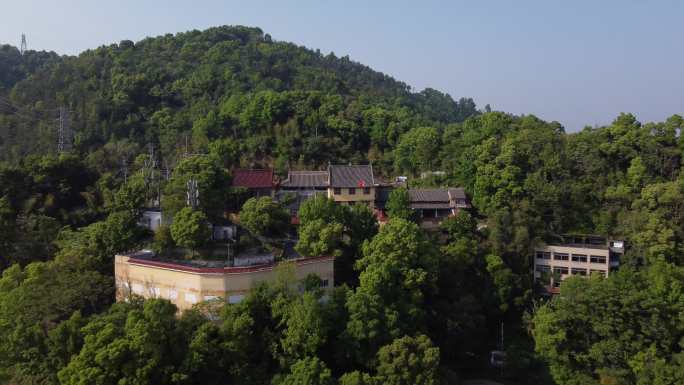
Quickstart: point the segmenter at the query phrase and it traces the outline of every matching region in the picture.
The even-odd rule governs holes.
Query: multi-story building
[[[608,240],[603,237],[592,235],[563,235],[558,241],[538,245],[534,250],[534,278],[543,285],[549,293],[559,293],[562,281],[568,277],[573,275],[588,276],[592,274],[599,274],[605,277],[619,267],[621,256],[624,255],[625,247],[624,241],[618,240]]]
[[[334,284],[334,257],[296,258],[277,263],[272,255],[258,255],[236,260],[229,266],[201,262],[164,260],[155,258],[153,253],[145,251],[126,255],[116,255],[115,260],[116,301],[124,301],[132,294],[148,298],[164,298],[172,302],[182,311],[190,308],[196,303],[213,300],[237,303],[243,300],[250,290],[262,282],[273,281],[278,275],[279,266],[290,265],[293,269],[296,279],[301,280],[311,274],[315,274],[321,279],[323,288],[332,288]]]
[[[331,165],[328,167],[329,179],[329,183],[327,187],[327,196],[340,204],[345,204],[352,205],[356,203],[362,203],[367,205],[373,210],[376,198],[376,189],[377,185],[374,178],[372,165]]]

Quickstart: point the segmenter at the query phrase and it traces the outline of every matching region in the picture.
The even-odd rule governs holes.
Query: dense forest
[[[405,84],[348,59],[275,40],[257,28],[227,26],[99,47],[74,57],[0,46],[0,383],[19,384],[456,384],[469,377],[489,377],[510,384],[680,384],[684,382],[684,197],[682,117],[676,114],[663,122],[642,123],[629,113],[621,114],[609,125],[567,134],[560,123],[477,108],[471,98],[453,98],[432,88],[416,93]],[[390,222],[379,228],[361,207],[337,207],[324,199],[306,201],[299,230],[302,250],[339,255],[343,263],[338,287],[324,298],[317,282],[293,282],[284,271],[278,283],[257,288],[240,304],[226,305],[215,314],[201,306],[178,317],[174,306],[165,300],[135,300],[114,304],[113,255],[142,245],[151,236],[136,225],[141,209],[155,197],[144,168],[151,147],[166,178],[157,178],[165,210],[182,212],[185,181],[192,175],[206,196],[199,210],[207,217],[217,216],[232,197],[227,185],[235,167],[272,167],[283,176],[288,169],[322,169],[329,163],[371,163],[382,177],[408,176],[411,186],[463,186],[475,207],[444,222],[440,240],[422,230],[401,208],[390,212]],[[532,246],[565,233],[598,234],[626,239],[630,245],[619,272],[608,277],[573,277],[564,282],[560,296],[541,297],[532,275]],[[503,371],[489,367],[489,352],[497,348],[503,331],[508,360]],[[68,111],[68,151],[57,153],[59,110]],[[261,208],[245,205],[245,216]]]

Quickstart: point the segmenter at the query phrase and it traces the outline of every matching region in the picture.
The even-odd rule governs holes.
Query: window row
[[[593,255],[589,256],[581,254],[575,254],[561,253],[553,252],[553,260],[562,261],[569,261],[585,263],[588,261],[592,263],[605,264],[608,259],[604,256],[599,256]],[[536,259],[545,260],[552,260],[552,253],[550,252],[536,251]]]
[[[363,187],[362,190],[364,195],[368,195],[371,193],[371,189],[368,187]],[[342,193],[342,188],[334,188],[333,191],[334,195],[341,195]],[[356,195],[356,192],[357,188],[348,188],[348,195]]]
[[[580,275],[585,276],[589,273],[590,274],[597,273],[605,277],[606,275],[606,270],[598,270],[592,269],[588,271],[587,269],[583,268],[571,268],[560,266],[553,267],[546,265],[536,265],[535,271],[541,273],[551,273],[552,270],[554,274],[561,275],[569,275],[567,274],[576,275]]]

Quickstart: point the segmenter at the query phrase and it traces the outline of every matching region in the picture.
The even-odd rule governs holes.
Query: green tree
[[[440,136],[436,128],[428,127],[417,127],[402,135],[395,151],[395,170],[399,172],[408,172],[412,174],[429,170],[436,164],[435,159],[435,154],[438,150],[440,143]]]
[[[118,211],[110,214],[104,221],[96,222],[75,231],[68,230],[60,232],[57,242],[59,249],[56,255],[56,259],[65,263],[72,263],[84,266],[104,272],[112,273],[114,255],[119,252],[126,251],[136,247],[145,233],[137,224],[137,218],[131,212],[123,211]]]
[[[274,379],[274,384],[279,385],[331,385],[335,382],[331,374],[330,370],[326,367],[325,363],[314,357],[309,357],[298,361],[293,364],[290,369],[290,373],[279,379]]]
[[[341,385],[373,385],[377,384],[376,379],[367,373],[363,373],[358,371],[353,371],[355,372],[346,373],[340,377],[338,383]]]
[[[332,256],[338,256],[342,254],[340,247],[343,233],[343,226],[338,223],[327,223],[320,219],[317,219],[300,226],[299,231],[299,239],[295,247],[298,252],[305,256],[321,256],[325,255]]]
[[[211,220],[223,217],[229,178],[227,173],[221,166],[222,159],[209,155],[197,155],[182,159],[174,169],[170,179],[164,187],[164,194],[162,200],[162,208],[166,215],[174,216],[179,211],[186,206],[188,186],[190,180],[196,181],[199,198],[199,208]]]
[[[206,216],[200,211],[196,211],[189,207],[185,207],[176,214],[170,228],[173,239],[176,244],[191,249],[193,254],[196,249],[204,245],[210,239],[210,228]]]
[[[81,321],[74,319],[73,313],[79,311],[86,315],[97,313],[110,304],[113,297],[113,284],[112,279],[92,270],[85,270],[74,264],[67,264],[50,261],[48,262],[32,262],[23,269],[16,264],[4,270],[0,282],[0,322],[3,326],[0,331],[0,374],[15,383],[47,382],[54,383],[56,373],[80,347],[80,338],[76,332],[68,332],[65,328],[77,328]],[[59,324],[71,317],[71,324]]]
[[[270,197],[251,198],[244,204],[240,213],[240,222],[244,227],[255,235],[266,236],[278,236],[284,234],[287,230],[290,220],[289,213],[277,202]]]
[[[538,308],[532,321],[536,350],[548,363],[554,379],[559,385],[574,384],[624,383],[629,384],[676,384],[682,378],[681,351],[679,344],[684,333],[684,329],[675,317],[682,305],[683,298],[680,294],[682,290],[682,268],[659,261],[647,269],[640,271],[624,268],[605,279],[595,275],[590,278],[571,278],[564,281],[561,295]]]
[[[390,385],[433,385],[437,383],[437,372],[440,360],[440,355],[439,348],[434,347],[432,343],[428,337],[424,335],[419,335],[415,337],[406,336],[395,340],[390,344],[382,347],[378,353],[378,358],[377,377],[380,383]]]
[[[403,335],[423,329],[426,315],[425,300],[434,293],[438,270],[438,257],[434,246],[416,224],[400,219],[393,219],[381,228],[372,241],[365,244],[363,256],[357,263],[357,267],[360,271],[360,285],[349,297],[347,304],[350,316],[346,330],[357,343],[360,362],[368,364],[379,347]]]
[[[386,206],[388,214],[391,218],[398,218],[406,220],[416,220],[416,212],[410,208],[410,197],[408,189],[401,187],[394,189],[390,194]]]
[[[281,320],[281,325],[285,327],[280,340],[281,356],[280,361],[284,364],[292,363],[298,360],[319,356],[320,351],[326,342],[328,330],[332,325],[327,324],[326,305],[320,302],[320,295],[308,290],[302,296],[293,299],[284,304],[274,307],[274,312]]]
[[[305,200],[301,205],[298,212],[298,216],[302,225],[306,225],[309,222],[320,220],[326,223],[345,223],[344,216],[345,207],[337,204],[332,200],[321,194],[317,194],[313,198]]]
[[[177,325],[176,307],[165,300],[153,299],[147,301],[142,305],[116,304],[107,314],[95,318],[83,328],[85,342],[81,350],[58,375],[60,383],[65,384],[93,383],[98,384],[117,384],[123,382],[134,384],[153,383],[170,384],[184,354],[187,344]]]

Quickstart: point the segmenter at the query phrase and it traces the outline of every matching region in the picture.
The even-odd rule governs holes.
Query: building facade
[[[328,169],[329,175],[329,184],[327,188],[327,197],[340,204],[351,205],[358,203],[364,203],[373,210],[376,198],[376,185],[371,165],[330,165]]]
[[[182,262],[161,261],[150,258],[150,253],[139,252],[131,255],[116,255],[115,260],[116,301],[125,301],[131,294],[149,298],[164,298],[172,302],[182,311],[190,308],[195,304],[203,301],[218,300],[230,303],[239,303],[254,287],[263,282],[270,282],[276,279],[279,267],[292,266],[297,280],[301,280],[310,274],[316,274],[322,281],[322,287],[331,289],[334,285],[334,257],[301,258],[285,262],[278,263],[268,260],[244,266],[230,267],[208,267]]]
[[[606,277],[619,267],[621,257],[624,253],[625,247],[624,241],[616,240],[608,240],[600,236],[572,235],[564,235],[556,242],[538,245],[534,251],[534,276],[536,281],[541,283],[548,293],[556,294],[560,292],[561,282],[572,275],[586,276],[597,274]]]

